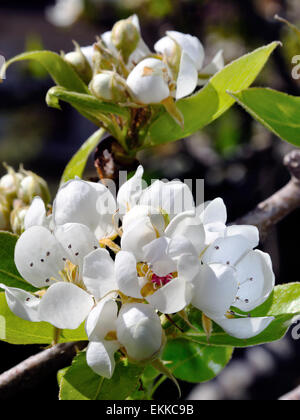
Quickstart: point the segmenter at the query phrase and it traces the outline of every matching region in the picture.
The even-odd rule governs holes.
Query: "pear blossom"
[[[140,363],[146,363],[158,357],[163,347],[163,333],[160,320],[153,308],[149,305],[138,303],[124,303],[118,314],[118,304],[113,300],[109,300],[105,302],[100,302],[91,312],[86,321],[86,331],[90,342],[87,349],[86,357],[88,365],[98,374],[106,378],[110,379],[114,373],[115,365],[114,353],[121,348],[125,351],[127,355],[132,361]]]
[[[176,31],[168,31],[165,37],[161,38],[155,45],[154,48],[157,53],[162,54],[173,73],[177,85],[175,94],[176,100],[180,99],[193,93],[197,86],[203,86],[208,80],[209,76],[213,75],[224,67],[223,51],[219,51],[213,59],[212,62],[203,68],[205,54],[203,46],[197,37],[186,34]]]
[[[56,0],[55,6],[50,6],[46,8],[46,17],[49,22],[54,25],[60,27],[67,27],[72,25],[78,18],[84,10],[84,4],[83,0]]]
[[[21,236],[17,242],[15,250],[15,264],[21,276],[31,285],[43,291],[33,294],[20,289],[0,285],[5,291],[8,305],[15,315],[32,322],[45,321],[61,329],[76,329],[86,318],[96,302],[110,294],[117,287],[111,274],[112,270],[109,253],[103,249],[99,249],[99,244],[94,234],[87,226],[76,223],[69,223],[56,227],[53,232],[43,226],[33,226],[26,230]]]
[[[123,251],[133,252],[137,259],[143,260],[143,247],[159,237],[164,236],[171,237],[176,226],[186,217],[190,217],[195,215],[195,206],[193,197],[189,187],[180,181],[164,182],[157,180],[151,186],[143,189],[143,168],[140,166],[133,177],[119,189],[117,200],[121,213],[125,213],[122,226],[123,232],[121,240],[121,246]],[[197,235],[202,236],[203,227],[196,227]]]
[[[171,96],[171,93],[169,85],[170,77],[167,66],[161,60],[154,58],[147,58],[143,60],[132,70],[127,79],[127,84],[134,98],[138,103],[145,104],[156,104],[162,102]]]

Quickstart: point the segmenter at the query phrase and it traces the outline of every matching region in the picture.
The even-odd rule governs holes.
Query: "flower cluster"
[[[65,55],[65,60],[72,65],[86,83],[89,83],[91,93],[102,101],[116,103],[122,106],[127,106],[135,108],[157,104],[162,104],[179,125],[183,125],[183,118],[174,101],[192,94],[198,86],[203,86],[209,79],[213,75],[224,67],[223,52],[219,51],[210,64],[204,66],[205,53],[202,45],[198,38],[175,31],[168,31],[165,36],[156,43],[154,47],[155,53],[151,51],[142,39],[138,17],[134,15],[127,19],[118,21],[111,30],[102,34],[94,45],[81,48],[76,44],[76,50]]]
[[[251,311],[263,303],[270,295],[274,287],[274,278],[270,256],[255,249],[259,242],[258,229],[252,226],[226,226],[226,208],[220,197],[199,207],[195,206],[192,194],[188,187],[179,181],[168,182],[156,181],[149,187],[143,188],[143,168],[139,167],[135,175],[120,188],[116,200],[104,185],[76,179],[68,182],[60,188],[53,204],[53,213],[48,217],[42,198],[35,198],[25,218],[26,229],[17,242],[15,253],[15,264],[26,281],[40,290],[34,294],[15,288],[0,285],[5,290],[8,305],[17,316],[34,322],[47,321],[59,329],[76,329],[85,321],[86,332],[90,342],[87,349],[87,362],[94,371],[108,379],[112,376],[115,364],[114,353],[119,350],[134,362],[147,363],[160,357],[166,339],[162,324],[165,315],[179,314],[187,321],[185,309],[191,305],[202,312],[203,326],[208,336],[212,333],[213,321],[223,328],[228,334],[239,339],[255,337],[268,327],[274,318],[270,317],[256,318],[249,315]]]
[[[7,172],[0,180],[0,230],[10,230],[20,235],[24,229],[24,220],[30,205],[35,197],[40,196],[46,205],[50,202],[50,193],[46,181],[31,171],[27,171],[22,168],[17,172],[11,167],[5,165]]]

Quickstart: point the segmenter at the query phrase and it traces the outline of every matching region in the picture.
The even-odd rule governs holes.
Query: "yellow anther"
[[[117,253],[121,251],[121,248],[110,239],[108,238],[104,238],[99,241],[99,243],[102,248],[106,247],[110,248],[113,252]]]
[[[149,282],[141,289],[141,295],[145,298],[152,295],[156,292],[156,290],[153,283]]]
[[[109,331],[105,337],[105,340],[110,341],[117,341],[117,336],[116,331],[110,331],[110,333]]]

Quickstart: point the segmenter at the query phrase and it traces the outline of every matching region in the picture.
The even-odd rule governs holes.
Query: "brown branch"
[[[261,239],[265,239],[270,229],[296,209],[300,207],[300,150],[294,150],[287,155],[284,160],[284,164],[288,169],[291,175],[291,179],[288,184],[269,198],[260,204],[252,211],[235,222],[235,224],[248,224],[257,226],[260,231]]]
[[[285,401],[300,401],[300,386],[298,387],[289,393],[281,397],[280,400]]]
[[[1,375],[0,376],[0,400],[6,400],[15,397],[16,393],[20,393],[24,390],[32,389],[40,383],[41,379],[57,372],[57,371],[70,365],[77,352],[86,347],[86,342],[72,342],[59,344],[51,348],[45,350],[27,359]]]

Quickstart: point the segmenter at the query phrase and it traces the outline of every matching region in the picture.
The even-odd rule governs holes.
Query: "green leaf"
[[[78,93],[64,88],[60,86],[54,86],[48,91],[46,99],[48,105],[56,108],[60,109],[59,105],[59,101],[61,100],[68,103],[74,107],[79,110],[84,110],[85,113],[89,114],[95,118],[101,119],[103,114],[115,114],[126,118],[130,117],[128,111],[125,107],[121,107],[112,103],[102,102],[95,97],[89,94],[83,93]]]
[[[23,279],[20,275],[15,265],[14,258],[14,251],[18,236],[13,234],[9,232],[0,232],[0,283],[7,285],[5,286],[20,288],[27,291],[31,292],[35,292],[37,289],[32,286]]]
[[[73,179],[77,176],[82,177],[87,161],[89,156],[98,144],[101,138],[105,132],[103,129],[100,129],[91,135],[85,142],[72,158],[66,167],[62,176],[61,181],[61,185],[69,180]]]
[[[60,381],[60,400],[124,400],[135,392],[138,386],[140,376],[145,368],[137,365],[129,364],[127,360],[122,359],[117,355],[116,367],[113,377],[109,380],[99,376],[90,369],[86,362],[86,354],[82,351],[74,360],[72,365],[63,376]]]
[[[252,116],[276,135],[286,141],[300,147],[300,97],[296,97],[266,88],[250,88],[237,93],[230,93],[233,98]]]
[[[5,319],[5,329],[6,337],[2,340],[12,344],[51,344],[53,339],[53,333],[54,327],[47,323],[43,322],[35,323],[24,320],[14,315],[9,308],[6,302],[5,293],[1,292],[0,295],[0,316]],[[60,338],[60,342],[86,341],[87,337],[84,328],[84,324],[76,330],[63,330]]]
[[[253,52],[242,57],[227,66],[213,77],[206,86],[193,96],[183,99],[177,102],[178,107],[184,116],[185,126],[184,130],[165,112],[156,119],[150,127],[146,139],[146,145],[156,145],[171,142],[189,136],[218,118],[234,104],[234,99],[225,92],[229,91],[239,91],[248,87],[252,84],[264,66],[272,52],[279,45],[278,41],[273,43],[258,49]]]
[[[49,51],[36,51],[32,52],[26,52],[15,57],[8,61],[7,62],[1,71],[5,71],[10,65],[16,62],[27,60],[32,60],[37,62],[41,64],[48,72],[56,84],[61,86],[69,90],[82,93],[89,93],[88,88],[73,68],[59,55],[53,52]]]
[[[234,338],[225,333],[219,326],[214,325],[214,330],[209,341],[210,346],[222,346],[245,347],[258,345],[279,340],[284,337],[295,318],[300,315],[300,283],[291,283],[284,285],[275,287],[274,291],[266,302],[258,308],[251,312],[251,317],[258,317],[273,316],[275,319],[266,330],[256,337],[246,340],[242,340]],[[189,312],[189,318],[191,322],[198,330],[198,332],[191,329],[186,329],[185,333],[181,338],[200,344],[207,344],[206,335],[202,327],[201,318],[201,312],[194,309]]]
[[[230,361],[232,356],[233,351],[233,347],[217,347],[198,344],[200,343],[178,338],[180,339],[169,340],[163,354],[163,360],[167,362],[172,362],[165,365],[167,366],[176,378],[189,382],[196,383],[209,381],[218,375]]]

